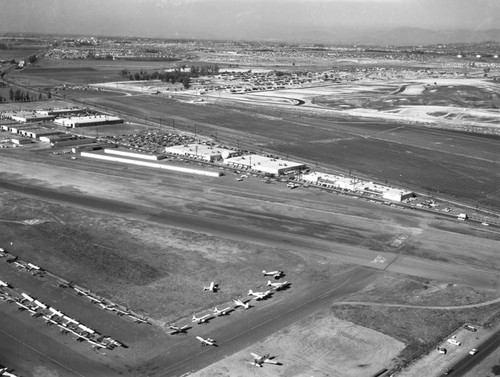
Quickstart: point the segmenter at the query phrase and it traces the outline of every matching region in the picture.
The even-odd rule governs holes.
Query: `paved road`
[[[479,351],[475,356],[468,355],[461,360],[457,363],[452,366],[453,372],[451,375],[452,376],[460,377],[458,376],[476,377],[471,375],[467,374],[475,365],[477,365],[489,355],[494,352],[500,353],[500,329],[483,342],[477,346]]]

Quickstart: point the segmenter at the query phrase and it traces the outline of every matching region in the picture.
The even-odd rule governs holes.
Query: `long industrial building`
[[[205,144],[195,143],[184,145],[178,145],[165,148],[165,153],[188,157],[201,159],[205,161],[212,162],[218,161],[230,157],[236,156],[240,153],[234,150]]]
[[[239,156],[227,158],[224,159],[224,164],[237,168],[249,169],[269,174],[278,175],[286,173],[290,171],[295,171],[305,169],[306,164],[292,161],[252,154]]]
[[[142,158],[148,155],[143,155],[143,157],[134,156],[138,159],[127,158],[123,158],[111,155],[106,155],[111,153],[109,151],[107,148],[104,152],[108,154],[97,153],[83,152],[82,151],[81,156],[113,162],[117,162],[127,164],[142,166],[146,167],[172,171],[183,173],[207,176],[212,177],[219,177],[223,174],[218,171],[214,171],[197,169],[187,168],[165,164],[160,162],[152,162],[146,161]]]
[[[117,117],[104,115],[98,115],[94,116],[77,117],[63,118],[55,119],[54,123],[61,126],[72,128],[91,126],[105,125],[112,124],[120,124],[124,122],[123,119]]]

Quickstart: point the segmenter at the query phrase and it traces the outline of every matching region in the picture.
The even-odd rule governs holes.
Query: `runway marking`
[[[375,258],[369,263],[386,263],[387,260],[388,259],[379,254],[376,258]]]
[[[69,371],[81,377],[87,377],[83,375],[61,363],[51,357],[36,349],[30,345],[26,343],[12,335],[6,332],[2,329],[0,329],[1,332],[11,338],[32,350],[33,351],[41,355],[47,359],[51,360],[51,361]]]

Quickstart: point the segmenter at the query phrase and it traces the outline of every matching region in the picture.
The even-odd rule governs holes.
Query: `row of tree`
[[[219,67],[216,63],[212,65],[203,65],[199,66],[193,65],[187,71],[187,66],[185,65],[168,72],[161,72],[155,71],[151,73],[142,71],[133,73],[126,69],[122,69],[121,73],[122,77],[127,77],[131,80],[135,80],[139,81],[144,80],[156,80],[158,79],[164,82],[169,82],[173,84],[180,83],[187,89],[190,87],[190,82],[192,77],[214,75],[219,73]]]
[[[25,92],[20,89],[12,90],[14,89],[10,88],[9,93],[9,98],[10,102],[23,102],[42,101],[51,98],[50,91],[47,96],[45,96],[41,93],[35,94],[37,93],[29,92]],[[0,96],[0,102],[7,102],[7,98],[2,98],[4,97]]]

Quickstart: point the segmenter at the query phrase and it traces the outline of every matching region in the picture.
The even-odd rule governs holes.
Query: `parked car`
[[[460,342],[453,338],[451,338],[447,340],[448,343],[458,346],[462,345],[461,344]]]

